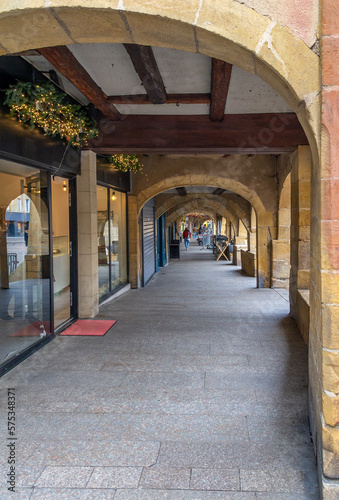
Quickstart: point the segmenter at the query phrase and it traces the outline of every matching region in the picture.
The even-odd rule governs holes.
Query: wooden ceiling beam
[[[107,100],[107,96],[95,82],[74,56],[67,46],[55,46],[57,47],[40,48],[38,52],[42,55],[61,73],[106,117],[107,118],[114,121],[120,119],[121,115],[115,106]]]
[[[235,154],[279,154],[293,151],[300,145],[307,145],[308,141],[295,113],[271,114],[259,114],[225,115],[223,122],[211,122],[208,115],[123,115],[120,121],[114,123],[114,132],[104,132],[112,129],[107,126],[107,119],[104,124],[99,123],[99,138],[90,140],[86,148],[102,154],[123,153],[154,153],[158,154],[177,153],[183,154],[198,153]]]
[[[212,58],[211,83],[211,93],[210,116],[210,120],[216,122],[221,122],[224,118],[224,116],[227,99],[232,69],[232,65],[226,62],[222,61],[218,59]]]
[[[216,188],[218,189],[214,189],[216,190],[214,191],[213,192],[214,195],[218,195],[218,196],[224,193],[225,191],[225,189],[220,188]]]
[[[165,104],[210,104],[210,93],[194,93],[190,94],[188,93],[186,94],[167,94]],[[134,95],[107,96],[109,97],[107,98],[110,103],[117,104],[126,104],[135,105],[133,104],[142,105],[153,104],[148,95],[146,94],[138,94]]]
[[[182,196],[187,196],[187,191],[185,187],[177,187],[176,189],[179,195]]]
[[[141,80],[142,83],[149,97],[150,101],[154,104],[162,104],[166,102],[166,92],[162,78],[152,49],[153,47],[133,44],[123,44],[130,57],[134,67]]]

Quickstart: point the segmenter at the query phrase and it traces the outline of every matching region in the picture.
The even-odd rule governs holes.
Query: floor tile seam
[[[35,480],[32,487],[34,488],[38,480],[39,480],[46,468],[46,466],[42,466],[42,469],[40,473]]]

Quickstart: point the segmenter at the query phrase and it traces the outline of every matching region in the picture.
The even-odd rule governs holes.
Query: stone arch
[[[218,211],[220,215],[225,215],[226,217],[235,219],[237,217],[242,220],[245,227],[248,228],[250,221],[250,214],[246,214],[244,209],[233,201],[224,198],[213,194],[197,193],[192,193],[185,196],[184,200],[182,196],[176,195],[172,196],[165,201],[164,201],[156,208],[155,217],[156,219],[166,212],[178,206],[179,207],[184,203],[188,203],[198,198],[203,206],[214,206]]]
[[[166,226],[168,226],[179,219],[192,209],[196,210],[197,209],[207,215],[212,219],[216,219],[216,213],[212,208],[199,205],[196,204],[192,202],[192,204],[188,204],[191,206],[182,206],[176,210],[170,213],[168,217],[166,217]]]
[[[1,4],[0,17],[0,55],[19,52],[44,46],[67,45],[75,43],[133,43],[169,47],[192,52],[197,52],[229,62],[259,76],[279,92],[296,112],[309,140],[313,153],[317,156],[317,141],[319,129],[319,115],[316,104],[320,86],[319,57],[299,38],[289,28],[241,3],[228,0],[216,3],[212,0],[207,0],[202,3],[197,0],[187,0],[184,5],[176,0],[159,0],[155,2],[121,2],[108,5],[107,0],[88,0],[85,7],[72,0],[52,0],[47,3],[25,0],[21,9],[10,0],[6,0]],[[302,62],[303,71],[299,71]]]
[[[235,228],[237,219],[236,216],[221,203],[217,201],[209,199],[205,199],[198,196],[198,197],[188,200],[181,200],[181,203],[175,204],[168,212],[166,219],[167,223],[173,216],[175,220],[182,215],[193,209],[196,210],[202,211],[205,213],[213,214],[214,218],[218,214],[222,215],[226,217],[230,220]]]
[[[253,206],[258,214],[265,214],[267,211],[263,203],[257,193],[251,191],[244,185],[233,179],[224,179],[216,175],[209,175],[194,175],[194,179],[192,183],[192,176],[177,175],[172,177],[166,178],[148,187],[137,195],[138,207],[138,211],[140,212],[143,206],[147,201],[165,190],[172,189],[183,186],[212,186],[217,188],[228,189],[233,191],[249,201]]]

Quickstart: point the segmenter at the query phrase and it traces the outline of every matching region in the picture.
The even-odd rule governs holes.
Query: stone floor
[[[118,319],[117,323],[105,337],[58,338],[37,352],[1,379],[1,437],[2,479],[0,499],[89,500],[309,500],[318,498],[315,466],[308,426],[307,405],[307,349],[288,313],[287,294],[283,291],[255,288],[255,279],[243,275],[240,269],[224,261],[215,262],[212,253],[197,246],[193,243],[188,251],[182,251],[182,259],[164,268],[145,289],[133,290],[101,308],[99,318]],[[7,458],[7,388],[15,388],[17,419],[17,493],[6,490]]]

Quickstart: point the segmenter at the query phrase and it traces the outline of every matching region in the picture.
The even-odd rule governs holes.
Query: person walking
[[[189,227],[186,227],[183,233],[184,242],[186,250],[187,251],[188,249],[191,236],[191,234],[188,228]]]

